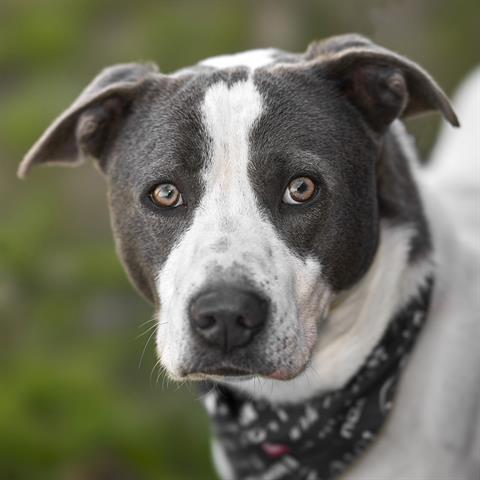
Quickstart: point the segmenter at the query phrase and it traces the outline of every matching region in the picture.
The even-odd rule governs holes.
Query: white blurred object
[[[444,123],[438,140],[432,152],[429,165],[424,171],[424,181],[438,189],[442,189],[448,199],[446,206],[449,215],[455,218],[455,223],[460,229],[459,233],[466,241],[473,242],[480,248],[480,122],[480,65],[467,76],[461,84],[453,98],[453,104],[461,124],[461,129],[455,129]]]

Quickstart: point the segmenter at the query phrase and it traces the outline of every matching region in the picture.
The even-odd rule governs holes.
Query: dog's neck
[[[272,402],[301,402],[320,393],[342,388],[360,367],[382,336],[392,318],[422,287],[433,272],[428,229],[423,213],[419,194],[413,180],[411,171],[416,161],[414,150],[402,124],[396,121],[386,139],[379,182],[379,207],[383,214],[380,229],[378,248],[372,265],[362,280],[351,289],[338,295],[332,303],[329,314],[319,322],[318,343],[310,362],[302,374],[289,381],[281,381],[259,378],[224,382],[257,398],[267,399]],[[399,199],[394,195],[401,195]]]

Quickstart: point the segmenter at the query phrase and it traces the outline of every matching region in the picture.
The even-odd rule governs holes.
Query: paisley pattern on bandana
[[[364,364],[344,388],[315,397],[301,404],[271,404],[263,400],[253,400],[235,390],[220,385],[202,384],[202,390],[207,392],[204,397],[207,410],[212,419],[214,435],[220,443],[238,480],[332,480],[338,477],[369,445],[375,438],[392,408],[396,386],[403,368],[425,321],[434,282],[430,278],[426,285],[412,301],[394,317],[380,341],[368,357]]]

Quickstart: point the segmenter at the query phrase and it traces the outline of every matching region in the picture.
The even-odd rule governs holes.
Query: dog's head
[[[381,165],[390,124],[399,117],[438,108],[452,124],[458,123],[448,101],[433,79],[415,64],[356,35],[346,35],[313,44],[300,56],[269,49],[213,59],[167,76],[151,65],[133,64],[110,67],[101,73],[72,105],[50,127],[25,158],[19,172],[22,177],[34,164],[51,163],[77,164],[85,157],[93,157],[106,178],[114,233],[121,258],[136,287],[156,305],[158,322],[157,350],[167,371],[176,378],[202,378],[206,376],[257,375],[279,379],[295,378],[306,366],[318,341],[317,328],[328,311],[333,296],[355,285],[369,268],[377,248],[380,218],[394,215],[398,206],[392,198],[380,179],[396,167]]]

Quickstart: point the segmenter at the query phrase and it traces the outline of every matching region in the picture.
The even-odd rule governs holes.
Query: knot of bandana
[[[425,321],[434,282],[430,279],[414,299],[393,318],[381,339],[352,379],[341,389],[320,395],[300,404],[272,404],[264,400],[252,400],[240,392],[224,386],[204,384],[201,389],[208,392],[204,396],[213,425],[213,432],[225,452],[237,479],[246,480],[334,480],[362,453],[378,434],[393,404],[396,386],[403,368]]]

